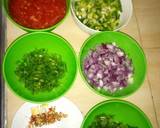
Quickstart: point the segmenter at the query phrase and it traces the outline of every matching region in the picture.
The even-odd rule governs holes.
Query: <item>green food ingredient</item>
[[[115,121],[114,120],[114,116],[113,115],[99,114],[101,115],[97,115],[94,119],[94,120],[90,126],[87,128],[139,128],[137,127],[131,126],[127,124],[121,123],[123,122]]]
[[[116,29],[120,22],[120,15],[122,11],[121,3],[120,0],[75,0],[74,6],[74,10],[77,17],[81,22],[90,28],[91,28],[95,30],[104,31],[111,30],[109,31]]]
[[[52,91],[52,89],[58,86],[60,86],[60,79],[64,77],[66,70],[67,72],[67,67],[66,65],[62,60],[61,56],[55,53],[50,55],[46,49],[35,49],[35,50],[30,52],[26,54],[22,57],[22,60],[17,61],[17,66],[15,72],[21,82],[23,82],[25,86],[28,90],[32,91],[33,94],[46,91]]]

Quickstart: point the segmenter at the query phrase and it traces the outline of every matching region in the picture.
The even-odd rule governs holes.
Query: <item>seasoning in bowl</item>
[[[111,44],[106,43],[102,43],[101,45],[96,46],[96,48],[89,51],[87,56],[85,58],[83,64],[83,71],[88,82],[92,87],[99,90],[103,90],[113,93],[124,88],[133,83],[133,76],[134,70],[133,66],[132,61],[125,53],[124,51],[117,46],[116,45],[115,43]]]
[[[65,63],[62,59],[60,55],[55,53],[50,55],[46,49],[35,49],[35,50],[28,53],[23,56],[22,60],[17,61],[17,66],[15,72],[20,81],[24,83],[25,87],[26,88],[32,92],[33,94],[41,92],[50,91],[60,85],[60,79],[62,79],[65,74],[67,70],[67,67]]]
[[[64,118],[67,118],[67,114],[61,113],[63,112],[58,112],[56,111],[56,107],[48,107],[47,103],[36,107],[33,107],[31,110],[31,115],[29,123],[28,128],[33,128],[40,127],[46,125],[53,124],[58,121],[60,121]]]
[[[9,0],[9,13],[13,20],[19,24],[25,27],[33,29],[43,29],[48,28],[56,24],[63,19],[66,14],[67,7],[66,2],[66,0]]]
[[[82,23],[92,29],[100,31],[104,31],[113,30],[117,28],[120,23],[120,15],[122,11],[121,3],[120,0],[75,0],[74,7],[75,14],[77,17],[81,22]]]

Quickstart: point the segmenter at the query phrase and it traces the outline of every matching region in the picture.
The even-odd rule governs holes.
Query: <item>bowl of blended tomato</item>
[[[50,31],[52,30],[62,23],[64,20],[69,11],[70,1],[71,0],[3,0],[4,2],[4,7],[7,13],[10,20],[18,26],[23,29],[27,31]]]

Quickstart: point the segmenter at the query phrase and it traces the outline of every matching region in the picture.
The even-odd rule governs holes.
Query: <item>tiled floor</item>
[[[134,6],[134,13],[132,18],[130,22],[126,27],[121,30],[130,35],[138,41],[143,48],[146,54],[148,63],[148,71],[147,76],[143,85],[137,92],[130,96],[124,99],[132,102],[141,108],[147,115],[153,124],[153,128],[160,128],[160,0],[133,0]],[[106,100],[103,97],[96,95],[87,87],[82,79],[78,73],[77,78],[72,89],[65,95],[70,99],[79,107],[84,115],[92,106],[101,101]],[[78,56],[81,46],[84,41],[89,35],[81,30],[74,22],[70,14],[66,19],[64,23],[57,28],[57,29],[53,31],[61,35],[65,38],[71,43],[75,50]],[[25,103],[21,99],[15,96],[12,92],[8,90],[8,108],[7,106],[8,112],[8,128],[10,128],[12,119],[15,113],[22,103]],[[21,35],[26,33],[15,26],[9,21],[7,21],[8,29],[8,36],[7,34],[8,41],[8,45],[16,38]],[[88,96],[86,97],[83,96]]]
[[[160,0],[132,0],[134,1],[135,15],[136,13],[137,22],[139,29],[140,34],[141,36],[141,40],[144,48],[160,48],[160,24],[159,26],[160,20]]]
[[[155,111],[155,112],[157,116],[157,121],[159,124],[160,127],[160,84],[159,86],[160,82],[160,70],[159,72],[160,64],[160,59],[159,61],[160,55],[160,48],[156,48],[158,49],[146,49],[145,51],[147,56],[148,62],[148,76],[150,88],[153,100]]]
[[[143,47],[147,57],[148,63],[148,71],[147,75],[148,81],[149,86],[152,97],[153,106],[155,111],[156,118],[158,127],[160,127],[160,85],[160,23],[160,0],[134,0],[134,5],[135,13],[141,41]]]

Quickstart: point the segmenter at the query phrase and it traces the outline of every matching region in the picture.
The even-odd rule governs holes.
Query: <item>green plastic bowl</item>
[[[29,101],[36,102],[45,102],[53,100],[65,94],[70,88],[75,78],[77,70],[76,56],[74,51],[71,45],[63,38],[58,35],[52,33],[42,32],[36,32],[32,33],[26,34],[20,37],[13,42],[6,51],[3,63],[3,73],[4,77],[7,82],[9,87],[19,96]],[[27,53],[32,51],[36,49],[37,48],[42,48],[47,49],[49,53],[56,53],[62,56],[62,60],[66,63],[67,67],[67,71],[65,74],[64,78],[61,79],[61,84],[49,92],[41,92],[37,94],[32,94],[32,92],[25,88],[23,83],[19,81],[17,75],[16,77],[15,70],[17,65],[16,64],[17,61],[22,59],[23,56]]]
[[[10,0],[2,0],[4,8],[5,11],[8,17],[12,23],[13,23],[20,28],[28,32],[32,32],[43,31],[51,31],[60,25],[65,19],[69,13],[70,7],[70,0],[66,0],[67,2],[67,8],[65,17],[62,19],[56,24],[50,27],[43,29],[32,29],[21,25],[16,22],[12,17],[9,12],[8,5],[8,1]]]
[[[131,94],[137,90],[142,84],[145,78],[146,72],[146,58],[144,53],[142,49],[134,39],[126,34],[125,34],[121,32],[114,32],[108,31],[110,32],[101,32],[93,35],[88,38],[83,45],[81,49],[80,55],[79,60],[80,58],[80,71],[82,75],[82,76],[92,90],[101,95],[104,96],[115,98],[120,98],[125,97]],[[98,44],[105,43],[113,43],[111,42],[116,42],[116,45],[125,51],[125,53],[130,57],[128,58],[132,59],[134,70],[134,76],[133,74],[134,81],[133,83],[129,85],[125,88],[121,90],[119,90],[114,93],[113,94],[105,91],[99,91],[95,89],[94,90],[88,82],[83,71],[83,63],[84,59],[87,55],[90,49],[94,49]]]
[[[96,105],[87,113],[81,126],[81,128],[89,128],[89,126],[93,121],[95,117],[96,116],[104,113],[110,115],[114,115],[114,120],[117,121],[123,122],[123,123],[140,128],[153,128],[151,123],[148,118],[144,113],[143,111],[138,108],[138,107],[131,103],[126,101],[120,100],[109,100],[100,103]]]

